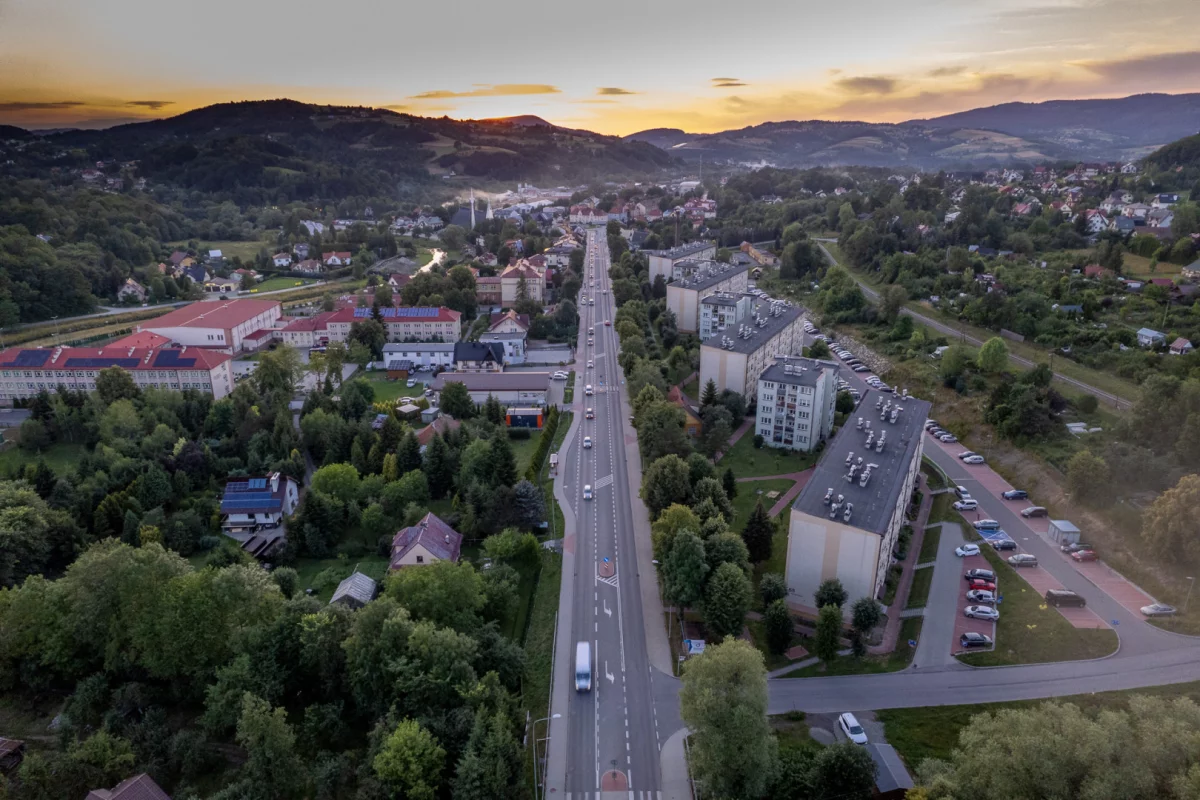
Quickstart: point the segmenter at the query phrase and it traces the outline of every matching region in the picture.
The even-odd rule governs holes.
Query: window
[[[420,564],[424,563],[424,559],[422,555],[416,555],[415,560],[416,558],[416,563]]]

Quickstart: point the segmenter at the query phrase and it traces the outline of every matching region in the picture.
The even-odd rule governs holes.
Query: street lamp
[[[1189,590],[1187,595],[1185,599],[1185,603],[1183,611],[1186,614],[1189,600],[1190,602],[1190,597],[1194,583],[1195,578],[1192,576],[1187,576],[1187,580],[1189,581]]]
[[[533,764],[535,772],[535,800],[537,787],[541,786],[544,794],[544,783],[541,779],[543,775],[542,771],[538,768],[537,751],[539,741],[547,741],[548,735],[539,740],[537,736],[536,729],[538,724],[553,719],[559,719],[563,716],[560,714],[553,714],[548,717],[535,720],[533,724]]]

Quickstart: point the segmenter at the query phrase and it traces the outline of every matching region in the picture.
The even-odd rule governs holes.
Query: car
[[[1048,511],[1045,507],[1037,506],[1031,506],[1024,509],[1020,512],[1022,516],[1027,518],[1040,517],[1044,517],[1048,516]]]
[[[1070,557],[1077,562],[1089,562],[1098,560],[1098,556],[1094,550],[1079,550],[1070,554]]]
[[[876,386],[877,390],[886,393],[894,393],[894,388],[885,384],[881,383]]]
[[[956,548],[955,552],[957,556],[961,557],[976,556],[980,554],[980,549],[978,545],[974,544],[965,544]]]
[[[1002,497],[1006,500],[1022,500],[1028,498],[1028,493],[1024,490],[1012,489],[1014,490],[1009,490],[1002,493]]]
[[[973,451],[965,451],[957,455],[959,459],[964,459],[971,456],[976,455]]]
[[[1082,596],[1070,590],[1050,589],[1046,591],[1044,596],[1047,604],[1057,607],[1067,606],[1068,607],[1077,607],[1081,608],[1086,607],[1086,599]]]
[[[960,638],[960,644],[963,648],[984,647],[990,647],[993,643],[991,637],[981,633],[971,632],[964,632]]]
[[[1083,550],[1089,550],[1093,549],[1091,545],[1078,542],[1062,544],[1060,547],[1061,552],[1069,554]]]
[[[993,581],[978,578],[969,580],[968,587],[970,589],[990,591],[994,593],[996,590],[996,585]]]
[[[1008,563],[1015,567],[1038,567],[1038,561],[1036,557],[1030,554],[1024,553],[1017,553],[1007,559]]]
[[[995,573],[988,569],[977,568],[966,571],[964,577],[969,580],[980,579],[991,581],[995,581]]]
[[[590,337],[589,337],[587,341],[587,344],[589,347],[594,346],[594,339]]]
[[[967,499],[954,502],[952,507],[956,510],[963,511],[977,510],[979,504],[973,499]]]
[[[852,713],[847,712],[840,715],[838,719],[838,723],[845,736],[854,743],[860,745],[864,745],[868,743],[868,737],[856,718]]]
[[[988,604],[990,605],[995,603],[995,596],[992,591],[984,590],[970,590],[966,592],[966,598],[976,604]]]
[[[590,359],[587,363],[587,368],[591,369],[592,368],[594,367],[594,362]]]
[[[407,388],[414,388],[418,383],[414,378],[409,378],[406,383]]]
[[[991,519],[984,519],[972,523],[976,530],[981,531],[985,531],[1000,530],[1000,524],[998,521]]]
[[[936,437],[944,443],[958,443],[958,438],[954,434],[950,433],[944,433]]]
[[[1143,615],[1149,617],[1159,617],[1172,616],[1177,613],[1175,607],[1161,603],[1155,603],[1142,607],[1140,610]]]
[[[611,327],[611,321],[609,320],[605,320],[605,323],[604,321],[605,326]]]
[[[585,387],[585,396],[591,396],[594,394],[592,385],[588,384]]]
[[[961,499],[970,499],[971,496],[967,489],[961,485],[956,485],[954,490],[956,495]]]
[[[1017,550],[1017,543],[1006,535],[1002,538],[999,536],[990,540],[992,547],[998,551]],[[994,533],[1000,534],[1004,534],[1004,530],[998,530]]]
[[[552,374],[552,380],[566,380],[568,377],[567,373],[559,371]]]
[[[964,608],[964,616],[969,618],[996,621],[999,619],[999,613],[996,609],[989,606],[977,605],[972,605]]]
[[[869,368],[865,366],[860,364],[852,367],[852,371],[856,373],[860,373],[869,371]]]
[[[583,440],[583,449],[592,449],[592,440],[590,436],[585,436]]]
[[[588,419],[595,419],[594,411],[592,408],[587,408],[584,416]]]
[[[932,419],[926,419],[924,422],[924,426],[926,430],[937,425],[936,421]]]
[[[583,491],[583,500],[591,500],[593,496],[592,493],[592,488],[590,484],[584,486]]]
[[[974,455],[962,460],[965,464],[978,465],[985,463],[985,457],[978,455]]]

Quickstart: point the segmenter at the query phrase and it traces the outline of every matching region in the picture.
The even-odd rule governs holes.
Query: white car
[[[586,419],[594,419],[595,415],[594,414],[594,410],[591,408],[587,408],[585,415]]]
[[[592,368],[594,367],[594,362],[590,360],[587,363],[587,368],[591,369]]]
[[[847,738],[854,743],[860,745],[866,745],[868,742],[868,738],[864,730],[852,713],[847,712],[840,715],[838,719],[839,726]]]
[[[585,396],[593,396],[593,389],[592,385],[588,384],[585,387]]]
[[[976,544],[964,544],[955,549],[956,556],[963,557],[976,556],[980,554],[980,547]]]
[[[553,373],[552,378],[555,380],[565,380],[569,377],[567,372],[558,371],[558,372]]]
[[[584,486],[583,491],[583,500],[591,500],[593,497],[591,484]]]
[[[957,501],[953,504],[953,509],[960,511],[967,511],[976,510],[978,507],[978,503],[973,499],[968,499]]]
[[[590,436],[585,436],[583,440],[583,449],[592,449],[592,440]]]
[[[963,459],[963,463],[974,465],[985,464],[985,457],[978,455],[973,455]]]
[[[967,606],[964,610],[964,616],[970,618],[997,621],[999,618],[999,612],[993,607],[978,605]]]

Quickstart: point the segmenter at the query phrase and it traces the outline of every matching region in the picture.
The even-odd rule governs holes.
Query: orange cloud
[[[418,100],[489,97],[557,94],[562,92],[558,87],[546,84],[497,84],[495,85],[481,85],[475,89],[459,92],[448,90],[437,90],[425,92],[410,97]]]
[[[597,95],[629,95],[638,94],[635,92],[617,87],[602,87],[597,89]]]

